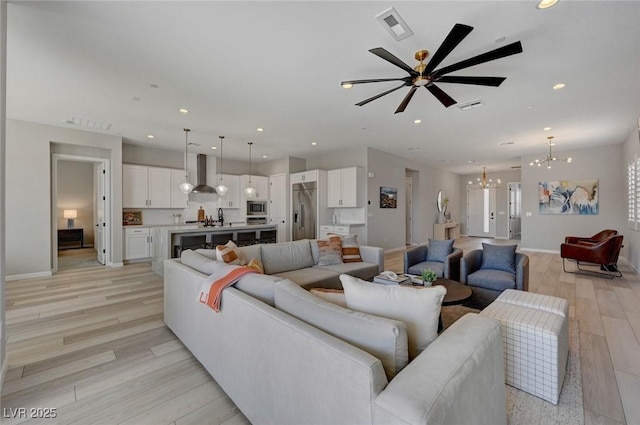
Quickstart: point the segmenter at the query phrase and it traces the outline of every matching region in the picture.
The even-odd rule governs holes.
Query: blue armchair
[[[529,259],[527,255],[515,252],[516,245],[502,246],[483,243],[483,249],[474,250],[465,254],[461,261],[460,282],[471,287],[473,295],[465,305],[475,308],[483,309],[491,303],[506,289],[513,289],[528,291],[529,273]]]
[[[423,270],[430,268],[440,277],[457,281],[459,281],[460,273],[460,263],[463,253],[462,249],[453,247],[454,240],[441,241],[429,240],[429,245],[420,245],[407,250],[404,256],[404,272],[409,274],[420,275]]]

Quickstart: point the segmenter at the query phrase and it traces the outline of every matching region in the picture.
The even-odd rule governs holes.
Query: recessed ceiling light
[[[530,106],[532,105],[528,106],[527,105],[527,109],[534,109],[534,106]]]
[[[562,83],[560,83],[553,86],[554,91],[555,90],[559,90],[562,89],[566,87],[566,84]]]
[[[153,134],[149,134],[148,133],[147,138],[152,139],[156,138],[155,137]]]
[[[544,131],[548,131],[552,129],[552,127],[547,127],[543,128]]]
[[[503,142],[499,144],[501,145],[511,145],[515,143],[512,141],[506,141],[508,142]]]
[[[417,119],[415,121],[414,119],[414,124],[420,124],[422,121],[423,120]]]
[[[467,160],[467,163],[471,164],[477,162],[474,160]]]
[[[316,146],[317,144],[317,142],[312,142],[311,145]]]
[[[259,132],[263,132],[265,130],[262,128],[257,128],[256,130]]]
[[[505,41],[506,39],[506,37],[505,36],[501,36],[495,40],[495,43],[501,43]]]
[[[211,148],[212,150],[216,150],[218,148],[216,146],[212,146]]]
[[[189,110],[184,108],[180,108],[182,109],[179,109],[179,112],[183,114],[188,114],[189,112]]]
[[[558,3],[559,0],[540,0],[536,6],[536,8],[540,9],[544,9],[549,8],[553,6]]]
[[[268,158],[268,155],[262,155],[262,158]]]

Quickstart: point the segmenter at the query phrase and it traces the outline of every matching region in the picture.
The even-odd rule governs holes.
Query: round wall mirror
[[[445,200],[446,196],[444,192],[441,189],[438,193],[437,198],[437,208],[440,213],[441,213],[444,211],[445,205]]]

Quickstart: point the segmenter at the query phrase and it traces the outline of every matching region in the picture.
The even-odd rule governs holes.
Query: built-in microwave
[[[261,201],[247,200],[247,215],[258,215],[263,216],[267,215],[267,201]]]

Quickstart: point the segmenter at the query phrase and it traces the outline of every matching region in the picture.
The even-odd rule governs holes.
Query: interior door
[[[288,240],[286,233],[287,223],[287,189],[286,174],[277,174],[269,177],[269,183],[270,187],[269,192],[269,208],[268,212],[269,218],[269,224],[277,224],[277,242],[283,242]]]
[[[96,171],[96,220],[94,236],[94,248],[97,254],[97,261],[101,264],[105,265],[105,257],[106,249],[105,240],[106,222],[105,218],[106,206],[106,176],[105,165],[104,162],[96,164],[94,168]]]
[[[521,187],[520,183],[509,183],[509,239],[517,239],[520,237],[521,229]]]
[[[467,236],[494,238],[496,233],[496,188],[485,188],[481,189],[467,188]]]

